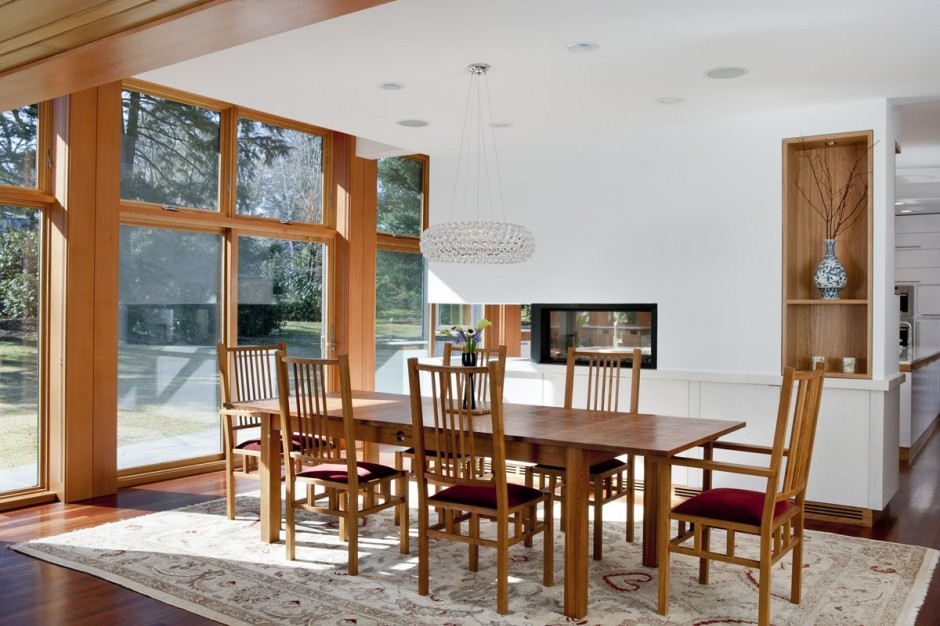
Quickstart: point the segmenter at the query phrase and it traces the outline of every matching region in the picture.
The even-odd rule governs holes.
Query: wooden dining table
[[[642,414],[604,413],[558,407],[507,404],[503,410],[506,456],[516,461],[552,464],[566,468],[564,575],[564,614],[577,619],[586,615],[588,606],[588,515],[589,469],[591,465],[627,453],[642,455],[645,462],[643,536],[643,565],[656,567],[656,524],[660,475],[669,480],[668,465],[657,462],[706,443],[744,427],[746,422]],[[280,539],[281,509],[280,406],[276,399],[232,403],[231,407],[251,410],[262,414],[261,485],[261,540],[274,543]],[[411,445],[412,422],[409,395],[353,391],[357,438],[367,444]],[[342,435],[342,410],[338,394],[329,397],[327,411],[335,420],[337,437]],[[367,460],[377,460],[377,446],[366,448]]]

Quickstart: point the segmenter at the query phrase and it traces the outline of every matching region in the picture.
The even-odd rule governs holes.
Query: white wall
[[[874,215],[875,319],[883,321],[885,295],[889,289],[885,261],[887,215],[893,215],[893,190],[889,201],[886,187],[887,147],[894,145],[887,101],[877,100],[723,120],[705,124],[657,128],[625,134],[568,138],[521,146],[499,146],[507,218],[524,224],[534,232],[538,249],[530,261],[522,265],[494,266],[430,264],[429,299],[436,302],[528,303],[533,302],[654,302],[659,304],[659,368],[665,370],[766,373],[779,374],[781,333],[782,147],[783,138],[872,129],[875,137]],[[445,220],[450,210],[455,157],[434,157],[431,169],[431,223]],[[877,320],[874,334],[874,379],[885,378],[885,331]]]

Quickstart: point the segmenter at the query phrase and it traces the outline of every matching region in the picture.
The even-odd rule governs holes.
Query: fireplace
[[[566,363],[567,351],[570,346],[614,353],[627,353],[638,347],[643,351],[642,368],[655,369],[657,360],[657,304],[532,304],[531,309],[531,361],[541,363]]]

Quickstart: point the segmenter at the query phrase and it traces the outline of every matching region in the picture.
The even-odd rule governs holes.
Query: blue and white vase
[[[834,248],[836,239],[825,239],[826,254],[816,269],[814,275],[814,283],[821,293],[821,299],[839,299],[839,293],[845,286],[847,282],[847,275],[846,270],[835,255]]]

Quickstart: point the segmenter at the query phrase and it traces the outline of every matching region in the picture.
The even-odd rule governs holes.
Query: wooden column
[[[335,279],[337,296],[335,325],[338,351],[349,353],[351,382],[353,389],[374,390],[375,351],[376,215],[376,193],[377,161],[355,157],[355,137],[336,134],[334,140],[334,155],[337,192],[337,246]]]
[[[104,87],[86,90],[58,100],[55,126],[57,168],[55,194],[58,203],[52,214],[50,240],[50,292],[51,398],[59,396],[50,406],[50,486],[61,500],[68,502],[116,492],[117,317],[119,229],[118,215],[120,127],[120,85],[116,83]]]

